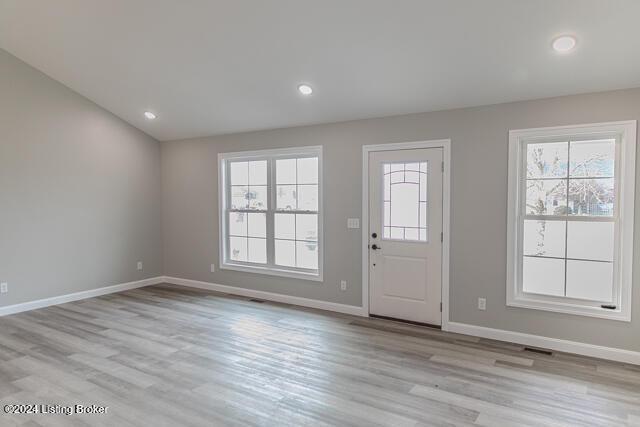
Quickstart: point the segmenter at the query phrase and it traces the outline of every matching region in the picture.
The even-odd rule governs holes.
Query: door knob
[[[377,238],[377,233],[373,232],[375,233],[372,233],[371,237],[373,238]]]
[[[371,247],[372,250],[378,250],[382,248],[380,247],[375,244],[374,243]]]

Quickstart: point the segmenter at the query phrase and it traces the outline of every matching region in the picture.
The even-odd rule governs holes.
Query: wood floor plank
[[[0,404],[107,405],[109,414],[80,416],[0,414],[0,425],[36,427],[51,426],[407,426],[636,426],[640,424],[640,367],[561,353],[547,355],[528,352],[520,345],[477,338],[375,318],[368,319],[269,302],[255,302],[247,298],[169,285],[157,285],[0,318]]]

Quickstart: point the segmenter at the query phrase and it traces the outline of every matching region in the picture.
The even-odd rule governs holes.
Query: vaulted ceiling
[[[366,118],[640,86],[640,0],[184,0],[0,0],[0,47],[4,49],[160,140],[168,140],[261,129]],[[577,36],[577,48],[569,54],[559,54],[550,47],[554,37],[566,33]],[[295,89],[301,82],[310,84],[315,92],[306,98]],[[157,119],[149,122],[143,114],[146,110],[156,113]]]

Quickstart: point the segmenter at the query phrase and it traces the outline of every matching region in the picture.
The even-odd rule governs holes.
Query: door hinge
[[[443,232],[441,232],[441,242],[443,242]]]
[[[442,312],[443,306],[442,301],[440,304],[440,312]]]
[[[441,166],[441,170],[444,174],[445,167],[445,165],[444,161],[442,161]]]

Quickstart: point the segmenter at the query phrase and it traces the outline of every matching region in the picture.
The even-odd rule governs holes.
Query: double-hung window
[[[295,148],[219,154],[220,244],[221,268],[322,281],[322,147],[302,147]]]
[[[511,131],[509,145],[509,184],[507,305],[629,321],[631,314],[636,138],[636,121]]]

